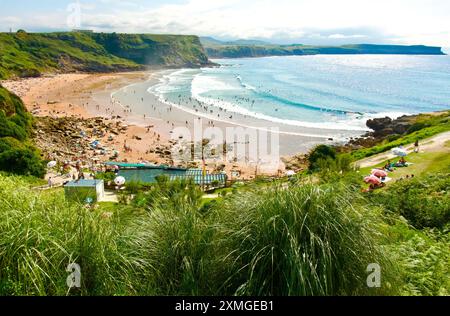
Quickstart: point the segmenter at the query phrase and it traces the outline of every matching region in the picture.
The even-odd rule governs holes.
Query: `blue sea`
[[[192,109],[192,104],[200,103],[227,113],[220,118],[223,120],[234,120],[232,112],[239,116],[287,126],[355,131],[367,129],[366,122],[369,118],[389,116],[396,117],[406,114],[413,114],[450,109],[450,56],[360,55],[320,55],[318,56],[301,56],[214,60],[221,67],[172,71],[163,76],[158,84],[150,87],[148,91],[157,95],[165,102]]]

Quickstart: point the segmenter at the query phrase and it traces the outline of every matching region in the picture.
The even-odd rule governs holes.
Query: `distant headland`
[[[336,46],[315,46],[298,44],[284,45],[279,45],[268,43],[261,41],[245,40],[241,40],[226,42],[220,41],[210,37],[202,37],[200,40],[210,58],[234,58],[257,57],[280,56],[295,56],[312,55],[335,54],[382,54],[405,55],[446,55],[443,51],[441,47],[435,47],[420,45],[409,46],[397,45],[386,45],[364,44]]]

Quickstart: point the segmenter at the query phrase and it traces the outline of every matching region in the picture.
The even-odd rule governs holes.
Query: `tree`
[[[21,149],[14,148],[0,153],[0,170],[14,173],[20,175],[30,175],[42,178],[45,174],[45,168],[42,161],[36,151],[29,148]]]
[[[337,155],[336,150],[332,147],[325,145],[320,145],[318,146],[312,150],[308,157],[309,165],[309,170],[312,171],[316,171],[321,168],[320,167],[318,163],[321,161],[330,159],[335,160]]]

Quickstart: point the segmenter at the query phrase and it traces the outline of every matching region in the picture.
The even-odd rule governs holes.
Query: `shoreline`
[[[167,158],[167,151],[173,147],[175,142],[171,138],[171,127],[167,125],[165,120],[156,118],[142,118],[129,113],[123,113],[124,108],[119,108],[111,102],[111,95],[119,90],[135,84],[145,82],[156,75],[160,70],[151,70],[143,72],[96,74],[67,74],[47,75],[42,77],[3,81],[3,86],[20,97],[31,114],[38,119],[49,118],[59,124],[79,124],[75,126],[82,132],[87,133],[90,141],[97,140],[109,148],[109,152],[116,151],[120,152],[120,157],[115,161],[130,162],[147,162],[157,164],[177,164]],[[83,155],[73,152],[71,157],[53,157],[51,148],[59,150],[58,145],[43,141],[39,141],[38,147],[50,158],[75,162],[81,160],[92,166],[94,161],[98,162],[97,167],[103,162],[110,161],[110,155],[99,155],[96,151],[83,150]],[[223,170],[229,174],[236,171],[240,172],[240,180],[250,180],[256,177],[255,166],[248,163],[207,161],[207,171],[214,172],[219,167],[224,166]],[[125,132],[114,136],[114,141],[110,142],[107,137],[112,135],[95,136],[96,127],[120,124],[124,127]],[[268,175],[274,175],[284,168],[280,160],[275,170],[270,171]],[[155,105],[161,106],[160,102],[155,98]],[[202,168],[198,163],[190,167]],[[181,116],[185,119],[184,113],[180,112]],[[43,135],[37,134],[38,140]],[[100,118],[102,122],[94,122]]]
[[[210,127],[215,127],[225,130],[229,128],[240,128],[278,134],[280,138],[280,150],[281,156],[295,155],[301,153],[306,153],[314,146],[321,143],[332,144],[342,144],[354,137],[361,136],[369,130],[344,130],[337,128],[326,128],[307,126],[297,126],[286,123],[270,121],[236,112],[232,109],[224,109],[219,106],[189,98],[188,104],[177,103],[164,100],[149,90],[160,84],[161,78],[181,70],[166,70],[162,72],[154,73],[148,80],[123,87],[114,93],[117,102],[133,109],[133,115],[127,115],[128,119],[137,124],[144,125],[148,123],[149,118],[165,122],[173,128],[164,127],[160,132],[167,136],[174,127],[188,127],[191,131],[196,122],[202,121],[203,131]]]
[[[93,74],[68,74],[48,75],[43,77],[3,81],[3,86],[22,98],[28,110],[36,117],[49,117],[54,119],[69,118],[87,120],[102,118],[106,124],[120,124],[125,127],[124,132],[114,136],[114,142],[108,139],[111,135],[98,136],[100,142],[109,146],[114,151],[120,152],[119,160],[134,162],[148,161],[157,164],[177,163],[167,159],[167,155],[162,157],[161,152],[166,152],[181,141],[173,137],[173,129],[177,127],[188,128],[193,134],[194,126],[200,122],[203,130],[214,127],[224,131],[228,128],[246,127],[252,130],[267,130],[267,122],[263,120],[250,120],[233,113],[236,117],[234,122],[214,118],[210,113],[200,113],[160,100],[157,95],[147,92],[148,88],[158,84],[163,76],[181,70],[179,69],[150,69],[152,70],[121,73]],[[306,154],[310,149],[319,144],[337,145],[335,138],[328,134],[319,135],[307,134],[309,127],[302,127],[300,133],[285,131],[279,132],[280,154],[275,161],[262,161],[269,166],[266,171],[259,163],[246,158],[241,161],[232,160],[228,161],[213,159],[207,161],[207,169],[212,172],[222,166],[228,174],[238,170],[244,179],[253,179],[258,172],[270,175],[279,175],[286,170],[285,160]],[[361,132],[345,141],[361,138],[365,132]],[[101,162],[109,161],[108,157],[102,157]],[[201,162],[197,162],[196,167],[201,167]]]

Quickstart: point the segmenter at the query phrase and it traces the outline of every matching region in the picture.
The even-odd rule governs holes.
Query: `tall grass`
[[[79,205],[66,203],[62,194],[51,194],[43,195],[32,192],[22,180],[16,177],[0,177],[0,294],[5,295],[104,295],[116,293],[131,293],[132,285],[129,279],[129,272],[134,269],[132,259],[126,256],[127,252],[121,246],[123,226],[113,220],[104,219],[100,213],[87,209]],[[66,269],[70,263],[80,264],[82,272],[82,287],[80,291],[68,291],[66,280],[69,274]]]
[[[227,203],[223,211],[223,236],[222,241],[227,251],[224,260],[230,268],[228,272],[229,278],[225,290],[231,293],[241,295],[362,295],[391,293],[394,280],[392,273],[395,269],[380,246],[382,239],[377,225],[381,225],[376,213],[362,205],[354,192],[343,187],[308,185],[301,187],[293,187],[289,189],[277,188],[245,194]],[[379,263],[383,270],[384,283],[382,289],[372,290],[367,287],[367,266],[372,263]]]
[[[379,213],[366,207],[355,192],[342,186],[315,185],[293,186],[289,188],[265,186],[226,197],[205,211],[197,188],[189,183],[168,183],[163,181],[146,195],[138,194],[139,205],[116,207],[111,217],[105,217],[101,210],[93,210],[65,202],[61,192],[43,195],[31,191],[20,178],[0,176],[0,294],[7,295],[275,295],[340,295],[387,294],[397,287],[391,275],[397,272],[383,250]],[[383,288],[376,290],[368,289],[366,268],[371,263],[379,263],[383,270]],[[68,292],[66,266],[71,263],[78,263],[82,270],[82,289]]]
[[[404,280],[404,284],[401,288],[401,295],[414,296],[450,296],[450,250],[449,246],[450,242],[450,235],[449,231],[440,231],[436,229],[417,230],[412,228],[404,221],[397,221],[395,224],[388,226],[387,234],[390,236],[390,241],[389,248],[394,257],[402,268],[401,276]]]
[[[134,223],[134,229],[138,231],[137,238],[132,239],[132,247],[141,251],[142,260],[149,263],[150,268],[147,277],[141,281],[144,287],[141,291],[147,291],[152,287],[156,295],[212,295],[217,294],[218,280],[224,276],[217,272],[217,249],[214,245],[215,241],[215,231],[197,210],[186,204],[181,204],[178,208],[174,208],[172,204],[165,208],[156,207],[149,213]]]
[[[131,229],[138,231],[137,236],[133,241],[132,248],[141,249],[142,258],[151,266],[148,277],[143,281],[147,287],[153,287],[156,294],[163,295],[214,295],[219,294],[217,290],[225,276],[221,274],[221,270],[217,260],[219,255],[216,245],[216,226],[210,222],[209,214],[202,214],[201,202],[202,192],[192,182],[180,181],[170,182],[164,178],[160,178],[157,185],[148,192],[137,197],[137,203],[146,205],[147,213],[134,222]]]

